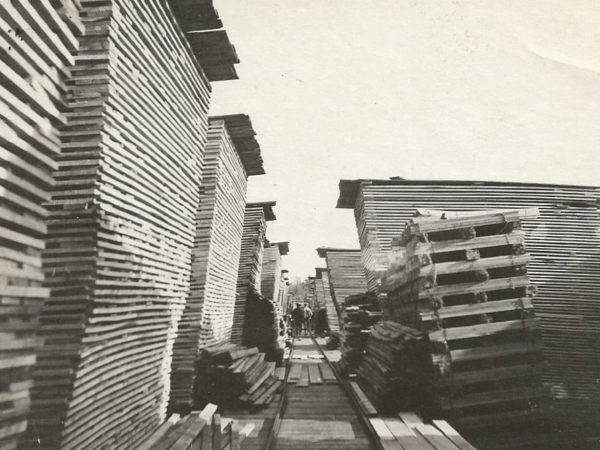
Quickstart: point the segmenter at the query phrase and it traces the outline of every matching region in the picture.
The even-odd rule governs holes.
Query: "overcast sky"
[[[493,180],[583,184],[600,184],[600,2],[596,0],[487,1],[319,0],[215,0],[216,6],[242,63],[236,65],[240,80],[213,83],[213,114],[246,113],[251,117],[261,147],[267,175],[250,178],[248,200],[276,200],[277,221],[268,223],[269,240],[290,240],[290,255],[283,261],[293,277],[313,275],[315,266],[325,266],[314,249],[319,246],[359,247],[352,210],[335,210],[340,178],[381,178]]]

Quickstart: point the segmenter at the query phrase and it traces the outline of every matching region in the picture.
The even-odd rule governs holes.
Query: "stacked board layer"
[[[270,246],[265,248],[264,251],[261,273],[261,294],[266,298],[272,300],[277,303],[279,299],[279,292],[281,288],[281,264],[282,264],[280,247],[276,244],[270,244]]]
[[[577,423],[595,423],[600,415],[600,385],[596,382],[600,366],[597,350],[600,340],[600,242],[598,204],[599,189],[595,187],[524,184],[511,183],[379,180],[341,181],[338,207],[354,209],[364,262],[369,276],[369,289],[377,290],[378,271],[387,269],[387,265],[377,266],[381,260],[387,261],[393,238],[400,236],[408,219],[420,208],[450,211],[469,211],[491,209],[517,209],[537,207],[540,213],[539,217],[524,222],[525,243],[532,259],[528,266],[528,275],[538,290],[533,302],[540,323],[544,344],[544,358],[547,364],[543,378],[552,388],[556,413],[561,420]]]
[[[338,334],[340,331],[340,316],[332,297],[328,271],[323,269],[317,269],[318,276],[315,280],[315,289],[316,303],[321,307],[325,307],[327,315],[327,323],[330,333]]]
[[[23,0],[18,2],[1,2],[0,7],[0,73],[0,113],[2,128],[0,135],[0,380],[0,449],[16,448],[18,437],[27,427],[27,416],[31,401],[32,371],[40,341],[35,334],[39,312],[50,292],[47,287],[43,287],[42,256],[48,211],[44,205],[50,198],[52,175],[60,149],[60,131],[66,120],[67,82],[78,45],[77,37],[82,31],[78,8],[73,2],[65,0],[56,2]]]
[[[68,126],[62,136],[62,152],[54,179],[46,249],[43,256],[44,269],[51,295],[41,315],[39,334],[46,341],[40,351],[34,375],[33,405],[25,447],[71,449],[132,448],[165,417],[169,385],[171,354],[176,328],[189,288],[190,264],[207,128],[207,115],[210,87],[181,30],[165,3],[137,0],[81,1],[85,30],[69,84]]]
[[[389,294],[384,304],[387,317],[419,330],[428,337],[428,358],[434,369],[427,392],[432,398],[431,407],[464,431],[468,430],[474,442],[478,442],[477,436],[485,436],[488,440],[493,433],[499,442],[508,443],[507,431],[512,430],[521,435],[509,444],[516,448],[536,442],[535,428],[540,422],[540,405],[544,404],[547,394],[541,384],[542,344],[532,302],[533,292],[526,268],[530,258],[524,245],[520,219],[536,218],[538,210],[486,211],[463,214],[440,212],[410,220],[401,238],[402,254],[399,265],[390,268],[380,287]]]
[[[357,249],[317,248],[320,257],[325,257],[329,274],[329,278],[332,298],[339,312],[343,306],[345,298],[350,295],[360,294],[366,291],[367,287],[364,269],[361,258],[361,251]]]
[[[236,293],[232,327],[230,341],[235,344],[243,345],[243,336],[247,296],[250,289],[260,292],[261,272],[266,232],[266,221],[276,219],[272,209],[276,202],[267,202],[265,203],[250,203],[245,206],[244,220],[238,275],[236,286]]]
[[[179,327],[174,347],[171,380],[170,410],[186,413],[190,406],[195,373],[194,364],[198,351],[207,346],[222,343],[229,339],[232,325],[241,245],[247,184],[247,172],[246,167],[229,132],[228,117],[210,120],[196,224],[196,236],[192,253],[192,270],[190,291]]]

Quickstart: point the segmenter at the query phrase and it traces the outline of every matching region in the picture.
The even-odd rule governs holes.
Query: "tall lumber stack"
[[[401,238],[402,258],[398,265],[388,271],[381,284],[381,290],[388,293],[385,308],[388,318],[418,329],[428,336],[430,361],[434,367],[431,381],[434,413],[440,413],[464,431],[477,429],[488,435],[500,427],[515,426],[521,430],[526,420],[539,419],[539,403],[544,401],[547,392],[541,387],[542,345],[532,303],[533,290],[526,270],[530,257],[526,252],[520,220],[538,217],[538,209],[527,209],[455,214],[447,212],[431,212],[429,216],[411,218]]]
[[[245,208],[241,250],[238,266],[238,277],[236,285],[236,294],[232,328],[230,341],[235,344],[243,344],[243,335],[245,320],[247,295],[252,290],[260,291],[262,264],[266,231],[266,222],[276,219],[273,209],[275,202],[261,202],[259,203],[248,203]]]
[[[245,114],[210,118],[196,226],[196,233],[192,258],[191,286],[174,345],[171,379],[170,411],[187,412],[191,404],[191,396],[194,379],[194,362],[199,350],[209,345],[215,345],[228,340],[231,333],[243,226],[243,219],[246,200],[247,177],[264,173],[261,162],[260,151],[250,120]]]
[[[282,260],[281,256],[289,254],[289,242],[278,242],[276,243],[270,243],[264,250],[263,261],[261,271],[261,293],[264,297],[273,301],[277,306],[279,311],[281,310],[280,297],[280,291],[282,288],[282,272],[281,268]]]
[[[540,324],[544,345],[544,358],[547,364],[543,374],[543,381],[551,386],[554,398],[553,409],[559,421],[594,426],[600,414],[600,407],[597,375],[600,371],[600,360],[597,355],[600,332],[598,321],[600,317],[600,217],[598,213],[598,199],[599,191],[597,187],[461,181],[341,180],[338,207],[353,208],[366,269],[369,274],[369,289],[377,290],[377,271],[387,269],[387,256],[391,251],[391,240],[402,233],[405,223],[418,208],[451,211],[471,211],[493,209],[517,209],[537,207],[541,215],[522,224],[527,248],[532,258],[527,270],[532,283],[538,290],[533,302]],[[386,264],[378,267],[381,258]]]
[[[190,265],[206,137],[210,84],[193,53],[200,54],[202,49],[192,49],[166,3],[137,0],[80,1],[85,29],[68,84],[68,123],[63,134],[52,196],[43,265],[51,295],[41,314],[39,334],[44,340],[35,369],[32,410],[23,447],[72,449],[131,448],[165,418],[172,347],[177,325],[189,287]],[[30,28],[22,27],[26,36]],[[53,38],[39,40],[52,43]]]
[[[339,334],[340,330],[340,316],[332,297],[331,292],[328,270],[323,268],[317,268],[317,277],[315,281],[316,296],[319,304],[324,306],[326,310],[328,329],[331,334]]]
[[[0,6],[1,75],[0,80],[0,97],[2,128],[0,135],[0,378],[0,449],[16,448],[18,437],[27,427],[27,416],[31,401],[32,367],[36,361],[36,351],[41,342],[36,336],[38,317],[49,291],[47,287],[43,287],[42,256],[48,211],[44,205],[49,199],[61,144],[61,131],[66,121],[67,101],[67,85],[78,44],[77,36],[83,31],[79,16],[79,7],[70,0],[53,2],[24,0],[17,2],[2,2]]]
[[[329,273],[329,278],[332,298],[338,310],[341,311],[346,297],[350,295],[359,294],[365,292],[367,288],[365,273],[361,258],[361,251],[358,249],[347,249],[322,247],[317,249],[319,256],[326,259],[327,266]]]
[[[287,300],[288,296],[290,282],[288,276],[288,269],[282,269],[280,276],[280,286],[279,295],[277,303],[280,305],[281,309],[282,315],[287,315],[287,308],[288,304]]]

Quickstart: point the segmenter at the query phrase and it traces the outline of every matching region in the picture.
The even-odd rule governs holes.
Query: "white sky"
[[[248,200],[276,200],[277,221],[268,223],[268,238],[273,241],[290,240],[290,255],[283,259],[292,277],[314,275],[314,267],[326,265],[314,250],[319,246],[359,247],[352,210],[335,209],[340,178],[352,178],[467,179],[585,184],[600,184],[600,2],[596,0],[490,1],[438,0],[214,0],[218,10],[242,63],[236,65],[240,80],[213,83],[213,114],[248,113],[257,132],[267,175],[250,178]]]

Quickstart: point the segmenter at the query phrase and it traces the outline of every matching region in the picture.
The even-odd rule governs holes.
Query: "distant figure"
[[[302,326],[304,319],[304,312],[299,303],[296,304],[291,314],[292,316],[292,320],[294,329],[294,333],[296,337],[300,336],[302,330]]]
[[[309,334],[310,332],[310,328],[312,316],[313,314],[311,309],[307,304],[304,309],[304,325],[306,333]]]

